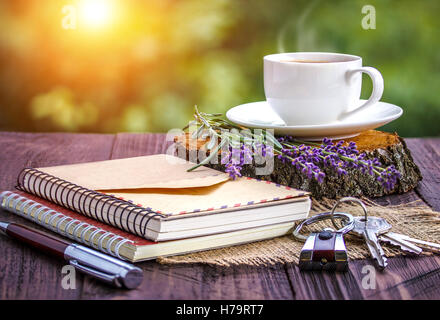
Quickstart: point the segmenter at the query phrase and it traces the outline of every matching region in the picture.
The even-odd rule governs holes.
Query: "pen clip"
[[[115,275],[108,274],[104,272],[99,271],[88,266],[80,264],[77,260],[69,260],[69,263],[77,269],[87,274],[100,279],[103,281],[116,285],[118,287],[122,287],[122,286],[117,276]]]

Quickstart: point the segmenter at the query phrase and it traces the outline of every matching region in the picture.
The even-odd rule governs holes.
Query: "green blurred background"
[[[363,56],[365,65],[374,66],[382,72],[385,82],[384,101],[400,105],[404,110],[403,117],[381,128],[387,131],[396,131],[402,136],[440,136],[440,18],[440,1],[388,0],[350,0],[334,1],[286,0],[276,1],[246,0],[156,0],[144,1],[114,0],[0,0],[0,130],[29,131],[110,132],[131,131],[165,132],[172,128],[183,127],[191,117],[194,105],[207,112],[224,112],[235,105],[264,99],[262,67],[262,57],[269,53],[295,51],[323,51],[348,53]],[[376,10],[376,30],[364,30],[361,25],[364,5],[373,5]],[[366,76],[362,97],[368,97],[372,87]],[[73,11],[76,16],[74,29],[70,19]]]

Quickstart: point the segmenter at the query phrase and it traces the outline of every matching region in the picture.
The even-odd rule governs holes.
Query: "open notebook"
[[[203,166],[192,172],[186,172],[193,164],[182,159],[166,155],[148,156],[33,169],[23,169],[18,178],[18,188],[22,190],[72,210],[85,216],[111,225],[144,238],[160,241],[191,238],[287,223],[307,217],[311,203],[307,193],[287,187],[264,181],[244,177],[233,181],[224,173]]]

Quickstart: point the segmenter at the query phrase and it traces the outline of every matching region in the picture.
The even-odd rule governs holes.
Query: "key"
[[[359,236],[363,237],[366,243],[372,257],[377,263],[378,267],[382,269],[387,266],[387,259],[377,237],[388,232],[392,227],[385,219],[372,216],[368,216],[368,218],[362,217],[354,217],[354,227],[352,231],[351,231]]]
[[[388,232],[379,236],[379,240],[385,242],[395,245],[405,251],[416,254],[420,254],[424,249],[431,252],[440,253],[440,244],[435,243],[409,237],[409,236],[397,233],[392,232]]]
[[[353,232],[364,239],[366,243],[371,255],[381,269],[385,268],[387,265],[387,260],[378,239],[378,236],[385,233],[389,231],[392,227],[385,219],[371,216],[368,216],[367,209],[364,203],[360,200],[356,198],[350,197],[346,197],[337,201],[337,203],[332,207],[331,213],[335,213],[334,212],[336,208],[340,203],[349,201],[356,202],[361,206],[364,212],[364,217],[354,217],[354,226],[351,232]],[[332,223],[336,226],[336,222],[332,219]]]
[[[422,240],[409,237],[409,236],[404,235],[400,235],[404,240],[413,243],[415,243],[421,247],[421,248],[431,252],[440,253],[440,244]]]
[[[418,255],[422,252],[421,248],[407,241],[398,234],[392,232],[388,232],[379,236],[379,240],[382,242],[388,243],[390,244],[398,247],[403,251],[414,254]]]

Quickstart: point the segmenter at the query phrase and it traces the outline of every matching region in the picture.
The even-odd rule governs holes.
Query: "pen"
[[[131,289],[138,287],[141,283],[143,278],[143,274],[141,269],[135,266],[81,245],[69,242],[64,240],[25,226],[14,223],[0,222],[0,232],[10,237],[21,241],[63,259],[67,261],[78,270],[110,284],[120,287]]]

